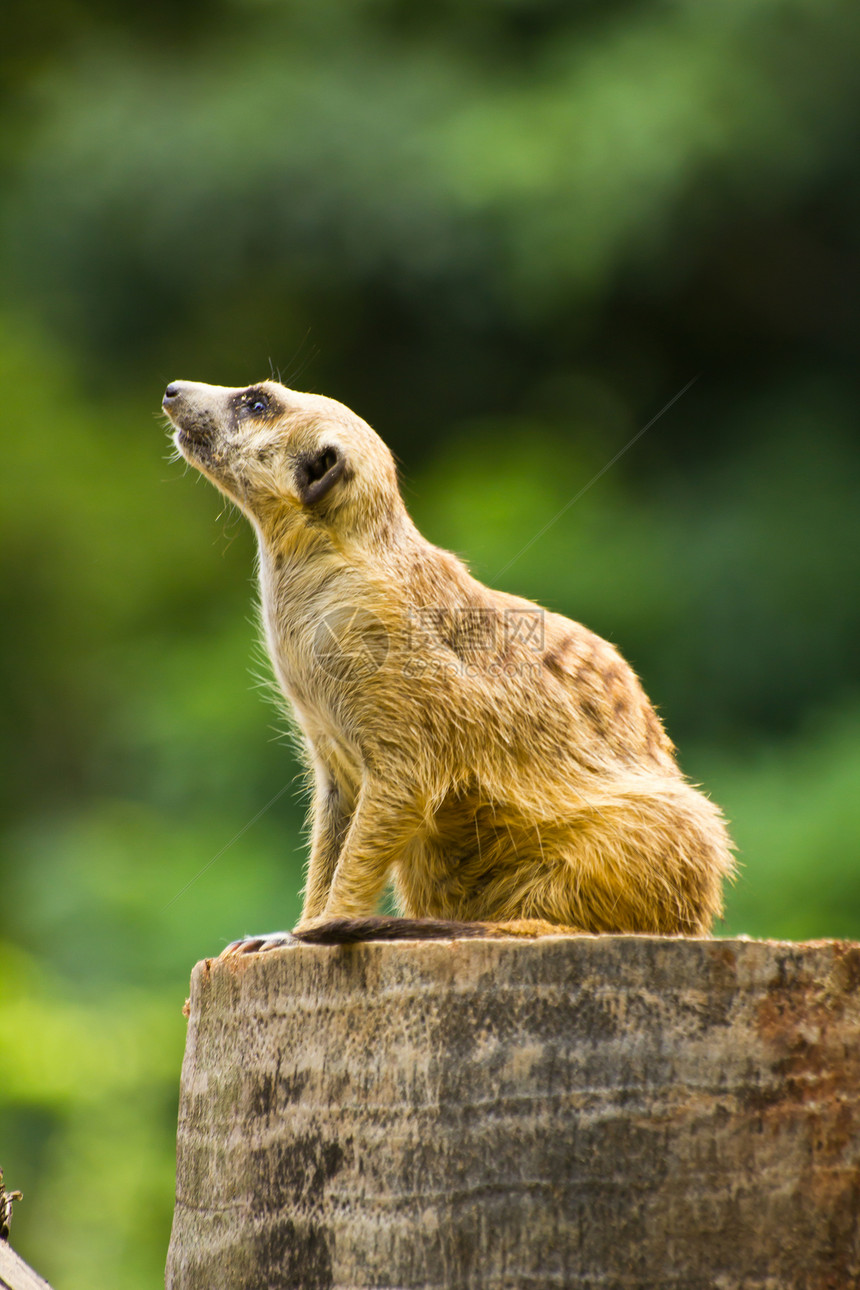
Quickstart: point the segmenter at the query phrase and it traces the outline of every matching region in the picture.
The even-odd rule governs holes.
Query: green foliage
[[[2,60],[0,377],[5,411],[0,557],[3,813],[0,849],[0,1157],[9,1184],[25,1191],[12,1228],[15,1247],[58,1286],[136,1289],[160,1279],[172,1207],[172,1147],[188,968],[241,933],[291,925],[298,912],[303,851],[301,780],[278,713],[260,690],[252,589],[253,543],[244,521],[171,457],[157,416],[162,387],[176,377],[242,384],[280,367],[286,382],[340,396],[373,422],[401,457],[407,501],[425,533],[468,558],[478,576],[579,618],[617,643],[636,666],[680,746],[683,766],[727,808],[744,867],[727,903],[725,931],[772,936],[860,936],[857,781],[860,772],[858,442],[856,430],[858,10],[844,0],[734,0],[727,4],[462,0],[421,7],[403,0],[232,0],[123,7],[53,0],[39,8],[11,5]],[[698,372],[701,379],[625,452],[638,432]]]
[[[811,722],[803,737],[792,744],[755,746],[731,760],[712,751],[696,758],[695,774],[706,781],[715,799],[726,804],[739,853],[741,875],[727,902],[726,933],[801,940],[840,936],[860,941],[860,867],[856,862],[857,839],[860,835],[860,799],[856,791],[860,766],[860,705],[856,697],[844,709]]]

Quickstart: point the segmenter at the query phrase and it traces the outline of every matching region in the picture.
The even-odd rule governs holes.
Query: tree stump
[[[860,945],[846,942],[788,943],[623,936],[302,946],[198,964],[194,971],[179,1120],[177,1202],[166,1277],[171,1290],[392,1287],[429,1290],[550,1288],[844,1290],[860,1285]]]

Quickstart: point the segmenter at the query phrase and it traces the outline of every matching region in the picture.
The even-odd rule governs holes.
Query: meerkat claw
[[[221,959],[247,954],[264,952],[270,950],[294,945],[298,943],[291,933],[286,931],[265,934],[241,938],[229,944],[221,953],[219,957]]]

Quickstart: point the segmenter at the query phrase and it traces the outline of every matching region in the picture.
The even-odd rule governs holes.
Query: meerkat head
[[[341,539],[369,535],[403,511],[392,455],[374,430],[342,404],[326,397],[295,392],[271,380],[240,389],[177,380],[167,387],[162,406],[174,428],[174,441],[182,456],[208,478],[243,510],[266,542],[280,547],[303,532],[329,529]]]

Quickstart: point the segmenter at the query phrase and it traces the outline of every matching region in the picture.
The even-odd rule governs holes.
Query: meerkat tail
[[[579,935],[576,929],[535,919],[526,919],[503,922],[477,922],[391,917],[368,917],[364,918],[337,918],[303,929],[294,930],[292,934],[296,941],[309,944],[350,944],[374,941],[429,940],[514,937],[533,938],[550,935]]]

